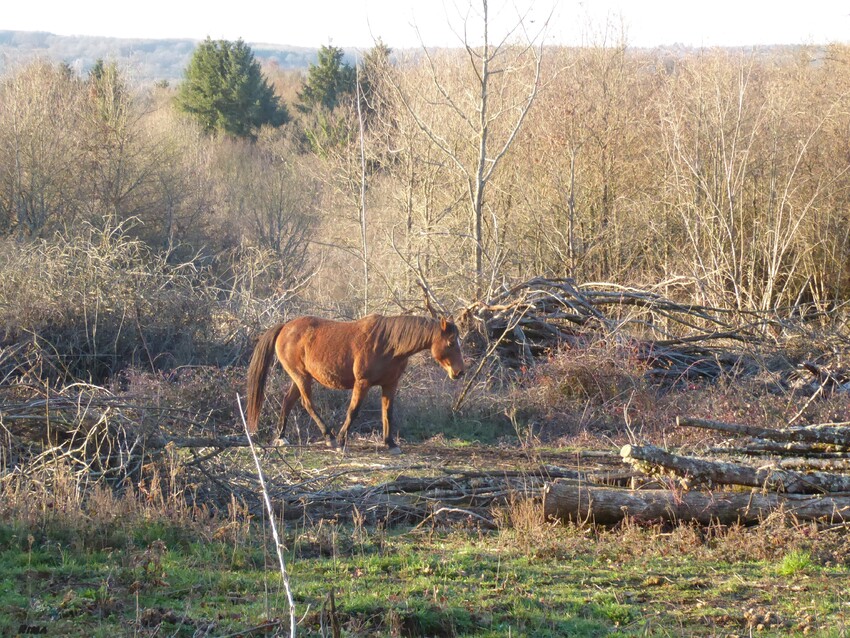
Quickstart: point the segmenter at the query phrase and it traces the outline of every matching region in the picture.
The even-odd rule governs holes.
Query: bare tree
[[[770,70],[752,56],[738,58],[721,54],[683,64],[664,119],[665,144],[671,169],[670,178],[686,246],[688,265],[710,303],[723,304],[730,300],[737,309],[767,310],[791,304],[805,295],[811,277],[804,272],[809,253],[817,244],[805,240],[810,218],[829,203],[825,195],[844,184],[848,170],[846,159],[812,172],[810,163],[822,153],[823,133],[846,108],[846,96],[823,96],[816,102],[806,103],[809,90],[788,90],[809,83],[797,63],[791,62]]]
[[[489,185],[516,138],[538,94],[541,84],[541,64],[543,56],[543,28],[533,35],[529,35],[523,15],[518,15],[515,25],[500,39],[494,41],[490,33],[489,0],[481,0],[480,10],[474,13],[471,7],[463,18],[461,39],[467,72],[461,76],[462,83],[453,85],[445,69],[458,69],[454,64],[444,65],[447,59],[439,59],[422,43],[422,52],[430,77],[430,90],[425,102],[402,82],[395,83],[395,89],[403,107],[430,142],[449,160],[463,180],[468,209],[471,245],[470,258],[474,294],[479,298],[497,275],[498,256],[491,254],[489,273],[485,266],[487,251],[485,232],[485,210]],[[472,16],[481,22],[481,43],[475,43],[470,35]],[[442,112],[445,117],[441,122],[433,117],[432,108]],[[458,127],[451,136],[444,126],[447,121]]]
[[[86,94],[82,85],[69,68],[36,61],[6,77],[0,85],[0,231],[30,238],[49,233],[64,225],[70,225],[79,213],[80,203],[79,168],[83,165],[79,139],[85,137],[83,130]]]

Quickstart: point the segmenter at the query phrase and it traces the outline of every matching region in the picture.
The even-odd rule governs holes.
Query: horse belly
[[[334,389],[352,389],[354,384],[353,362],[350,357],[343,354],[338,354],[331,356],[307,356],[305,362],[307,370],[311,377],[324,386]]]
[[[354,377],[350,372],[347,374],[341,371],[322,369],[314,369],[310,371],[311,375],[316,381],[325,386],[334,389],[352,389],[354,385]]]

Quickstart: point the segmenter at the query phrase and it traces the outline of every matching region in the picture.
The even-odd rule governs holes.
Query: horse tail
[[[275,352],[275,342],[284,324],[278,324],[267,331],[261,336],[254,350],[247,372],[247,425],[250,433],[256,433],[259,418],[264,399],[264,390]]]

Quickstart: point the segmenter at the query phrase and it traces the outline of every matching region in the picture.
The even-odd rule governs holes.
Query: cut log
[[[646,521],[694,521],[702,525],[719,524],[756,524],[782,507],[787,514],[799,520],[818,520],[833,524],[850,520],[850,497],[824,496],[801,496],[756,492],[681,492],[666,490],[631,490],[590,486],[570,481],[548,483],[544,488],[544,515],[547,520],[558,520],[568,522],[591,522],[602,525],[616,524],[627,515]]]
[[[649,474],[658,473],[658,468],[663,468],[679,476],[690,478],[698,482],[704,482],[715,485],[737,485],[762,488],[766,490],[797,494],[811,494],[850,491],[850,476],[846,476],[821,472],[801,473],[781,469],[772,464],[758,468],[734,463],[707,460],[673,454],[653,446],[640,446],[626,445],[621,450],[620,455],[626,463]]]
[[[774,429],[748,425],[735,424],[718,421],[685,417],[677,417],[677,425],[707,429],[778,441],[803,442],[816,443],[840,446],[844,448],[850,447],[850,427],[834,424],[823,424],[816,426],[795,427],[780,429]]]

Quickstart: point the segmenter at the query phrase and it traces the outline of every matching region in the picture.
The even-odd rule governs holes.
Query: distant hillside
[[[86,73],[98,59],[114,61],[127,70],[129,77],[140,83],[146,83],[164,80],[171,82],[182,79],[185,69],[198,41],[187,39],[127,39],[86,36],[61,36],[50,33],[0,30],[0,73],[5,72],[10,66],[39,57],[65,62],[80,73]],[[316,61],[318,48],[309,48],[279,45],[249,43],[258,59],[273,61],[283,68],[304,68]]]
[[[60,62],[65,62],[80,74],[85,74],[98,59],[117,62],[125,71],[129,79],[140,84],[147,84],[165,80],[171,83],[181,80],[193,52],[200,41],[189,39],[128,39],[92,36],[62,36],[46,32],[0,30],[0,74],[5,73],[10,67],[37,57],[44,57]],[[318,48],[248,42],[259,61],[273,62],[285,69],[306,69],[308,65],[317,61]],[[794,45],[774,45],[776,46],[730,47],[725,50],[745,52],[770,57],[793,57],[802,47]],[[677,58],[700,49],[681,45],[671,45],[649,49],[672,66]],[[347,63],[354,64],[355,49],[343,47]]]

